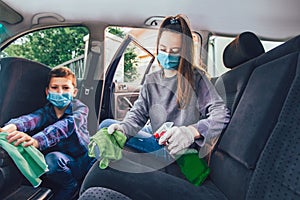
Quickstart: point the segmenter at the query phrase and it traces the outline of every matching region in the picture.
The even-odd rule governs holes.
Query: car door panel
[[[110,113],[105,115],[100,116],[100,122],[107,118],[113,118],[117,120],[122,120],[133,105],[135,100],[138,98],[141,86],[144,82],[145,76],[150,70],[154,61],[154,55],[144,47],[135,40],[132,36],[128,35],[121,44],[119,48],[115,54],[106,72],[106,76],[105,85],[102,104],[101,109],[101,113]],[[126,53],[130,52],[129,53],[134,56],[135,60],[131,64],[135,65],[132,68],[134,72],[132,77],[131,75],[130,77],[131,71],[125,71],[126,59]]]
[[[113,110],[114,118],[117,120],[122,120],[125,116],[127,112],[127,111],[131,109],[134,103],[137,99],[139,95],[140,87],[140,85],[138,84],[122,83],[115,83],[115,90],[113,94]]]

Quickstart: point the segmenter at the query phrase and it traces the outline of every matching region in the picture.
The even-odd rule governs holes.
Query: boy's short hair
[[[52,68],[48,75],[47,87],[49,86],[51,78],[56,77],[65,77],[71,80],[74,87],[76,87],[77,86],[76,81],[76,77],[74,73],[68,68],[64,66],[58,66],[53,68]]]

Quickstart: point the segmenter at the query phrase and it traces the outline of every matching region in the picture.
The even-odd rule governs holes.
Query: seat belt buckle
[[[87,88],[84,87],[84,93],[87,97],[89,95],[91,90],[93,90],[93,87]]]

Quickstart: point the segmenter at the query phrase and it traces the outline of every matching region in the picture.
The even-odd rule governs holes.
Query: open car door
[[[151,52],[144,47],[137,41],[132,36],[128,35],[121,44],[110,63],[108,66],[105,76],[105,83],[104,85],[102,102],[100,103],[101,107],[98,118],[101,121],[107,118],[112,118],[118,120],[122,120],[125,116],[128,110],[130,110],[134,102],[138,97],[141,87],[145,79],[145,75],[155,70],[155,66],[153,64],[155,57]]]

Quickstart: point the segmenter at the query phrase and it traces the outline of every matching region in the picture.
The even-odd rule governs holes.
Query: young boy
[[[55,185],[54,192],[54,199],[60,200],[65,199],[72,199],[76,193],[80,185],[79,181],[83,178],[95,160],[88,156],[89,133],[87,129],[87,125],[88,107],[77,99],[73,99],[77,95],[76,78],[73,72],[69,69],[65,67],[55,67],[50,71],[48,79],[48,85],[46,92],[48,103],[43,107],[30,114],[21,116],[11,120],[2,128],[0,128],[0,132],[5,132],[9,133],[7,139],[10,143],[14,141],[16,146],[22,143],[25,147],[31,145],[39,149],[45,156],[46,163],[48,164],[49,171],[44,177]]]

